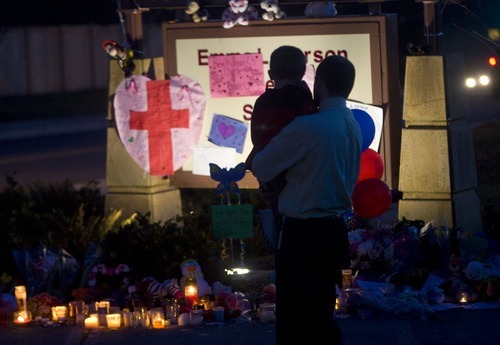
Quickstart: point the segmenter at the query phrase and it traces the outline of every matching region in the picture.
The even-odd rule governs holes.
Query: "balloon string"
[[[224,261],[228,258],[227,251],[226,243],[225,239],[222,239],[221,244],[221,257],[222,261]]]
[[[246,253],[245,250],[244,240],[242,239],[240,239],[240,251],[241,251],[240,255],[240,259],[241,267],[245,267],[244,261],[245,253]]]

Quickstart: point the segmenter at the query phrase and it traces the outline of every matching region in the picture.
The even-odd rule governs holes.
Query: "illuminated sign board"
[[[216,75],[217,71],[209,69],[216,60],[219,65],[240,66],[233,57],[240,54],[261,55],[260,63],[249,62],[252,75],[259,76],[264,79],[260,93],[264,92],[265,87],[273,86],[267,74],[270,56],[273,50],[282,45],[293,45],[304,51],[307,58],[308,70],[304,79],[312,89],[315,68],[327,56],[336,54],[347,57],[356,67],[356,81],[349,100],[379,107],[388,102],[387,96],[384,92],[387,88],[382,63],[385,57],[385,47],[381,42],[381,36],[385,36],[386,16],[313,18],[311,19],[288,19],[270,22],[266,21],[252,21],[249,26],[238,26],[225,30],[220,22],[184,23],[167,23],[163,24],[165,66],[167,75],[185,75],[199,82],[206,96],[206,107],[202,130],[198,147],[194,149],[194,158],[190,159],[173,177],[173,182],[176,187],[213,187],[214,183],[196,163],[202,161],[200,157],[225,157],[222,161],[233,166],[245,160],[252,147],[249,130],[253,105],[259,93],[243,87],[237,90],[231,89],[227,96],[218,87],[217,81],[225,77]],[[212,140],[214,119],[224,118],[248,129],[245,133],[246,137],[234,149],[232,153]],[[252,188],[258,185],[250,173],[238,184],[243,188]],[[240,72],[236,66],[233,74]]]

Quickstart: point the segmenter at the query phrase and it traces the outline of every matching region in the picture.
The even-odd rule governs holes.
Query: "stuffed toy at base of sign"
[[[195,278],[196,280],[197,290],[198,296],[204,296],[213,292],[210,286],[204,278],[201,268],[199,264],[196,260],[192,259],[185,259],[180,265],[182,276],[180,280],[180,286],[182,290],[184,290],[186,281],[189,278]]]

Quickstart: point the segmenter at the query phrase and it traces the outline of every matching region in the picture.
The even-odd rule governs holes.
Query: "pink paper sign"
[[[237,55],[230,55],[210,56],[208,60],[209,66],[210,82],[211,98],[239,97],[250,96],[260,96],[265,90],[262,54],[239,54]]]

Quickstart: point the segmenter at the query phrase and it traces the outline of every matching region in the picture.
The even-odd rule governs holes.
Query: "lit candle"
[[[468,297],[469,297],[467,292],[462,292],[460,293],[459,302],[464,304],[467,303],[468,303]]]
[[[157,329],[161,329],[165,327],[164,317],[163,317],[162,313],[158,312],[155,312],[153,315],[152,320],[152,324],[153,328]]]
[[[95,309],[98,310],[102,309],[104,312],[104,308],[106,314],[110,313],[110,302],[108,301],[100,301],[95,303]]]
[[[15,296],[18,308],[18,311],[21,311],[25,313],[27,312],[27,296],[26,287],[24,286],[15,286]]]
[[[14,323],[19,324],[25,324],[31,322],[32,319],[31,312],[27,311],[16,311],[15,310],[13,319]]]
[[[51,308],[52,311],[53,321],[63,321],[66,319],[67,311],[67,307],[65,306],[56,306]]]
[[[98,315],[96,314],[91,314],[87,319],[86,317],[84,324],[85,324],[85,328],[90,329],[95,329],[99,327]]]
[[[185,299],[185,304],[187,308],[191,308],[196,304],[198,299],[198,295],[196,279],[194,278],[188,278],[185,283],[184,295]]]
[[[121,314],[106,314],[106,319],[108,328],[113,329],[115,329],[120,328],[121,324]]]

